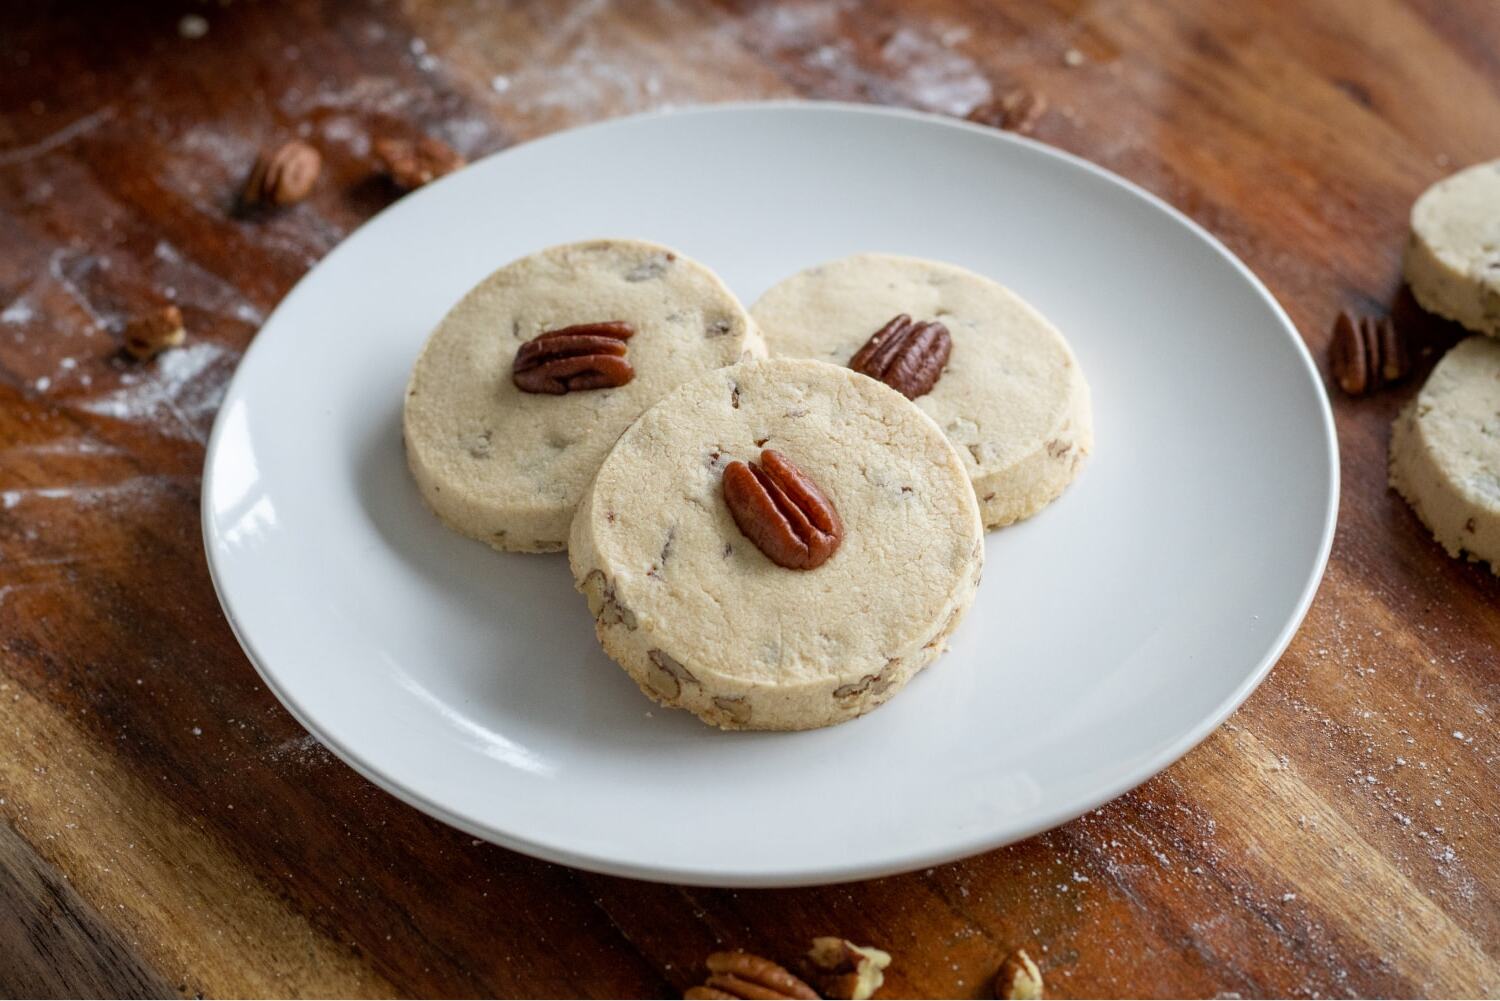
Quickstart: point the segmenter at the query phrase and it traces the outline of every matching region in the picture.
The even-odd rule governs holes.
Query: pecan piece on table
[[[779,965],[761,957],[741,951],[711,953],[705,961],[710,973],[704,985],[691,988],[684,994],[685,999],[803,999],[814,1001],[820,997],[809,985]]]
[[[124,350],[137,361],[146,361],[168,349],[179,346],[184,342],[186,336],[182,314],[178,306],[174,304],[166,304],[158,309],[132,319],[125,328],[123,343]]]
[[[1342,310],[1335,322],[1331,346],[1331,366],[1335,379],[1346,394],[1353,396],[1364,395],[1398,381],[1408,374],[1412,366],[1412,353],[1390,317],[1358,316],[1348,310]]]
[[[1035,1001],[1044,997],[1043,975],[1024,949],[1015,951],[1006,957],[995,979],[995,997],[1004,1001]]]
[[[258,157],[246,181],[240,198],[245,206],[287,206],[303,200],[311,191],[320,173],[323,158],[316,148],[301,140],[291,140],[274,149],[263,151]]]
[[[622,320],[574,325],[543,333],[522,345],[514,359],[512,377],[516,386],[526,392],[559,395],[574,391],[619,387],[631,381],[635,372],[626,357],[628,339],[636,333],[630,324]]]
[[[387,175],[396,186],[404,191],[411,191],[464,166],[466,162],[463,156],[445,143],[429,136],[420,136],[416,141],[383,136],[374,141],[373,148]]]
[[[882,950],[861,946],[840,937],[819,937],[814,939],[807,956],[819,973],[817,980],[826,998],[867,1001],[884,983],[884,970],[890,965],[891,956]]]
[[[840,546],[844,527],[833,505],[812,480],[776,450],[763,449],[758,464],[735,461],[726,465],[723,475],[724,500],[740,531],[777,565],[788,569],[811,570],[826,562]]]
[[[854,354],[849,363],[850,368],[886,384],[912,400],[932,391],[951,355],[952,341],[947,327],[938,321],[915,322],[908,314],[899,314],[882,327]]]
[[[967,114],[968,120],[1000,129],[1023,133],[1029,133],[1046,111],[1047,103],[1043,94],[1024,87],[1017,87],[1006,92],[997,99],[978,105]]]

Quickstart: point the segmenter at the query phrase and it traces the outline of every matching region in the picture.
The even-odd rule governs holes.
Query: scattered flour
[[[285,740],[278,744],[267,753],[267,759],[274,763],[293,762],[302,765],[317,765],[331,763],[337,759],[311,733],[300,737]]]
[[[212,342],[198,341],[164,353],[134,381],[121,380],[122,385],[111,392],[76,402],[78,408],[97,415],[157,427],[167,434],[206,443],[206,435],[223,395],[226,378],[237,354]]]
[[[0,312],[0,323],[15,325],[23,325],[32,320],[35,314],[31,305],[24,296],[14,300],[6,306],[4,310]]]
[[[851,30],[858,33],[863,15],[857,0],[813,0],[807,3],[756,5],[744,16],[662,18],[657,42],[704,69],[737,61],[747,69],[733,89],[722,87],[719,74],[675,76],[665,70],[655,47],[624,42],[602,16],[604,5],[592,2],[575,3],[547,30],[547,43],[521,60],[501,66],[488,83],[497,101],[542,127],[556,127],[610,115],[716,100],[789,96],[787,83],[765,71],[763,54],[775,62],[789,62],[803,68],[799,89],[815,97],[879,101],[962,116],[993,96],[986,72],[955,47],[969,38],[968,28],[956,24],[901,25],[879,40],[877,48],[851,41]],[[666,9],[679,6],[671,0],[660,0]]]
[[[11,510],[34,502],[63,502],[71,506],[89,506],[122,503],[137,503],[148,496],[157,495],[174,484],[196,484],[197,477],[142,475],[124,479],[118,482],[94,485],[73,485],[53,487],[20,487],[0,491],[0,509]]]

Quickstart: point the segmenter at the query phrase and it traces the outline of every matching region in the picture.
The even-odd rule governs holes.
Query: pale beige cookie
[[[1068,344],[1046,319],[1017,296],[991,280],[950,264],[882,254],[860,254],[807,269],[771,288],[750,310],[773,356],[807,357],[845,366],[866,341],[897,314],[909,314],[915,321],[940,321],[951,334],[952,352],[936,386],[914,402],[937,422],[955,446],[973,483],[985,525],[991,529],[1028,517],[1055,499],[1074,478],[1094,444],[1089,388]]]
[[[587,595],[604,648],[654,700],[690,711],[724,729],[804,730],[858,717],[892,696],[939,653],[973,598],[984,558],[980,515],[962,463],[935,423],[898,393],[847,369],[807,360],[747,361],[679,387],[626,431],[602,466],[573,523],[568,555],[578,588]],[[810,570],[787,570],[767,557],[739,528],[723,497],[724,469],[732,461],[756,461],[764,448],[779,451],[817,485],[835,507],[843,529],[841,543],[826,562]]]
[[[1390,481],[1452,557],[1466,553],[1471,560],[1489,562],[1491,571],[1500,574],[1500,341],[1472,336],[1451,349],[1437,365],[1418,396],[1400,413],[1393,426],[1389,466]]]
[[[1429,311],[1458,322],[1471,330],[1500,337],[1500,160],[1469,167],[1433,185],[1417,199],[1411,214],[1411,231],[1404,258],[1404,275],[1417,301]]]
[[[446,315],[417,360],[407,389],[403,428],[409,465],[427,503],[449,527],[502,549],[537,552],[563,550],[574,509],[613,442],[643,410],[681,383],[709,371],[765,352],[759,337],[739,301],[709,269],[663,246],[638,241],[604,240],[553,247],[507,265],[478,284]],[[542,333],[571,325],[623,320],[637,331],[626,343],[634,378],[623,386],[553,395],[521,391],[512,381],[512,364],[521,345]]]

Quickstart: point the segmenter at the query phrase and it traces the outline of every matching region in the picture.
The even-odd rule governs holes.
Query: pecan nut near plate
[[[1390,317],[1359,316],[1345,309],[1339,314],[1334,325],[1330,350],[1330,362],[1335,379],[1346,394],[1353,396],[1365,395],[1404,378],[1412,368],[1412,351]]]
[[[300,140],[291,140],[274,149],[263,151],[257,159],[247,179],[241,196],[245,205],[285,207],[305,199],[311,192],[321,170],[322,158],[317,149]]]
[[[873,996],[884,983],[884,971],[890,965],[892,957],[889,953],[873,947],[861,946],[841,937],[825,936],[815,938],[807,955],[818,976],[814,977],[826,998],[853,1001],[865,1001]]]
[[[166,304],[155,310],[134,318],[126,326],[123,343],[124,351],[137,361],[146,361],[171,348],[179,346],[184,342],[186,335],[182,313],[176,304]]]
[[[799,999],[814,1001],[820,997],[809,985],[778,964],[750,953],[735,951],[711,953],[704,962],[711,973],[704,985],[690,988],[684,995],[685,999]]]
[[[465,166],[466,159],[450,146],[430,136],[421,136],[414,140],[386,137],[377,138],[372,145],[375,154],[393,184],[403,191],[412,191]]]

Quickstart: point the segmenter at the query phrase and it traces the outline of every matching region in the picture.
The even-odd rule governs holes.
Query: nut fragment
[[[976,106],[967,115],[968,120],[996,128],[1022,133],[1030,132],[1046,111],[1047,103],[1042,94],[1024,87],[1017,87],[1007,91],[997,99]]]
[[[868,692],[873,695],[878,695],[890,687],[890,680],[883,678],[882,673],[863,675],[858,682],[852,682],[835,688],[832,694],[835,699],[850,699],[855,698]]]
[[[1398,381],[1408,374],[1412,366],[1412,352],[1390,317],[1357,316],[1348,310],[1343,310],[1335,321],[1330,352],[1331,369],[1342,391],[1352,396],[1363,395]]]
[[[181,311],[175,304],[166,304],[152,313],[130,320],[124,331],[124,348],[134,359],[142,361],[149,360],[167,349],[181,345],[186,338]]]
[[[761,957],[741,951],[712,953],[707,957],[706,964],[711,974],[702,986],[689,989],[684,996],[690,998],[780,999],[802,999],[816,1001],[819,996],[809,985],[779,965]]]
[[[819,937],[814,939],[808,956],[813,965],[820,969],[819,984],[827,998],[860,1001],[871,998],[884,982],[884,970],[890,965],[891,955],[874,947],[862,947],[840,937]]]
[[[515,356],[512,377],[516,386],[526,392],[559,395],[574,391],[617,387],[630,382],[635,372],[626,357],[627,347],[625,341],[636,333],[631,325],[620,320],[571,326],[543,333],[522,345]]]
[[[850,368],[886,384],[912,400],[932,391],[951,355],[952,341],[946,326],[936,321],[914,322],[908,314],[899,314],[874,334],[849,361]]]
[[[1007,1001],[1032,1001],[1043,998],[1043,981],[1040,971],[1024,950],[1016,950],[1006,957],[995,979],[995,997]]]
[[[812,480],[776,450],[763,449],[758,464],[733,461],[724,468],[722,486],[725,502],[740,531],[777,565],[788,569],[811,570],[825,563],[840,547],[844,527],[833,505]]]
[[[648,673],[648,680],[652,687],[667,700],[676,700],[684,683],[690,683],[696,686],[700,684],[697,678],[681,663],[660,649],[653,649],[647,652],[649,660],[660,673]]]
[[[723,712],[732,723],[742,726],[749,723],[752,713],[750,706],[743,696],[715,696],[712,700],[714,706]]]
[[[258,157],[247,179],[241,196],[244,204],[251,206],[287,206],[303,200],[311,191],[321,170],[322,158],[317,149],[300,140],[291,140],[272,150],[264,150]]]
[[[429,136],[423,136],[413,140],[385,137],[375,139],[373,149],[393,183],[404,191],[414,190],[465,165],[464,157],[447,144]]]

